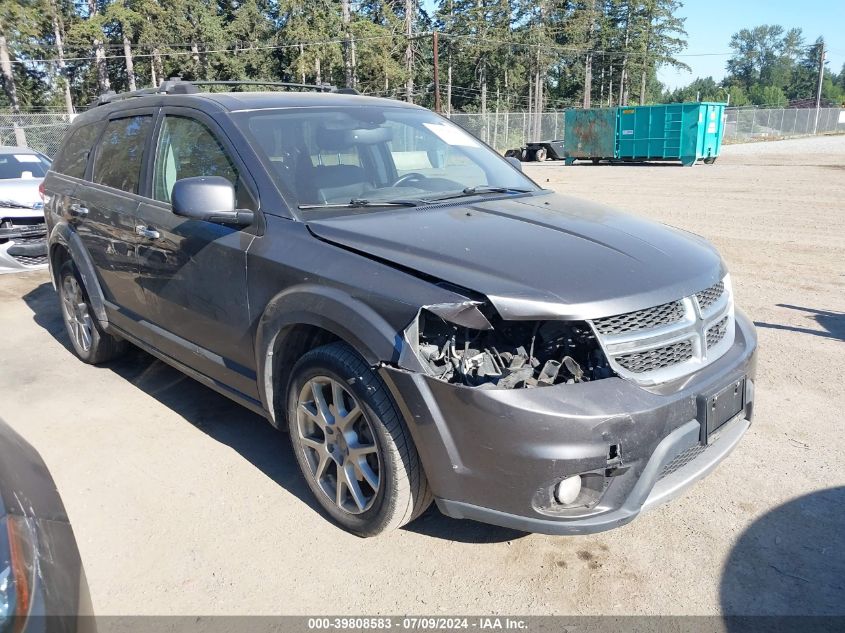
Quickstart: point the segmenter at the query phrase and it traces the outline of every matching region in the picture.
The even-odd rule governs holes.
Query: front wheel
[[[77,356],[86,363],[97,364],[111,360],[122,354],[126,348],[126,342],[103,331],[95,316],[86,291],[72,261],[66,261],[61,267],[59,275],[59,291],[63,320],[73,348]]]
[[[360,536],[373,536],[398,528],[416,518],[430,505],[432,497],[414,445],[409,432],[381,378],[346,343],[333,343],[308,352],[294,366],[288,390],[288,425],[296,459],[315,498],[330,516],[345,529]]]

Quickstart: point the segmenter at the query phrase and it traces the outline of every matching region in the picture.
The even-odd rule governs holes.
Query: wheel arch
[[[258,387],[262,402],[272,424],[278,427],[283,423],[278,413],[284,410],[284,397],[293,364],[308,351],[331,342],[340,341],[347,343],[371,366],[398,362],[402,340],[400,330],[390,325],[384,318],[363,302],[336,288],[308,284],[294,287],[282,292],[270,301],[261,316],[256,333],[256,360]]]
[[[108,322],[105,309],[105,299],[92,261],[80,237],[67,224],[61,223],[54,227],[49,238],[49,261],[52,279],[55,289],[59,284],[59,273],[60,265],[64,258],[71,259],[80,275],[96,318],[104,329],[108,329]]]

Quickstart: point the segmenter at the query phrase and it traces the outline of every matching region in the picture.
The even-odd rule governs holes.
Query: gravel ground
[[[530,535],[443,517],[434,509],[409,527],[378,539],[362,540],[338,530],[315,510],[293,461],[286,439],[259,418],[141,352],[108,367],[88,367],[71,356],[47,273],[0,276],[0,318],[5,334],[0,341],[0,415],[37,447],[51,469],[76,531],[96,611],[101,614],[170,614],[467,613],[588,614],[845,613],[845,476],[836,463],[845,450],[840,424],[845,404],[845,136],[728,147],[715,166],[564,166],[559,163],[526,166],[529,175],[555,190],[593,199],[702,234],[717,244],[731,268],[737,302],[759,325],[760,349],[756,420],[742,444],[716,472],[679,499],[615,531],[584,537]]]

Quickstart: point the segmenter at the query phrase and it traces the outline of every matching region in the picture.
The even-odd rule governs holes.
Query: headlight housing
[[[437,313],[427,309],[421,310],[418,322],[417,355],[423,366],[434,376],[447,382],[475,387],[512,389],[546,386],[563,383],[584,382],[609,377],[613,374],[591,328],[586,322],[564,321],[505,321],[482,307],[488,327],[477,329],[456,323],[449,318],[449,314],[438,306]]]
[[[17,618],[19,622],[23,622],[30,610],[34,585],[35,559],[35,528],[30,518],[10,515],[0,519],[0,630],[6,631],[8,624]],[[16,625],[10,631],[18,631],[23,627]]]

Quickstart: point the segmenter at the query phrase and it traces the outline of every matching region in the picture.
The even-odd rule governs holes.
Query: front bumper
[[[753,324],[737,310],[735,340],[730,350],[706,368],[677,382],[647,389],[616,377],[588,383],[516,390],[482,389],[451,385],[423,375],[388,367],[381,369],[413,436],[441,512],[456,518],[468,518],[525,531],[553,534],[589,533],[610,529],[631,521],[641,512],[673,498],[710,472],[731,452],[749,426],[753,410],[757,342]],[[745,409],[716,433],[705,449],[700,442],[697,398],[746,376]],[[575,508],[566,508],[554,503],[549,494],[557,480],[582,472],[602,477],[596,502]]]
[[[4,273],[43,269],[47,267],[47,247],[46,234],[38,236],[18,236],[0,241],[0,274]]]

